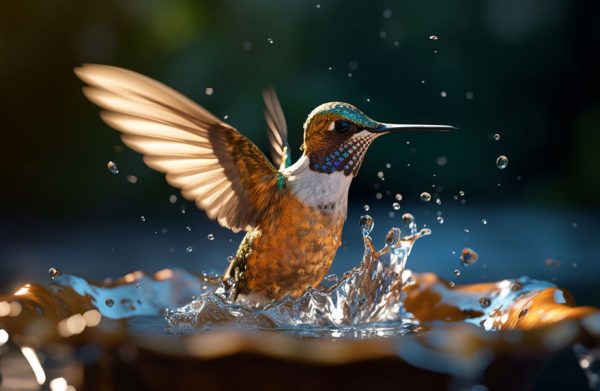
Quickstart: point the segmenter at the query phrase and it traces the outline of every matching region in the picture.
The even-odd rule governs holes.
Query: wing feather
[[[290,158],[287,137],[288,132],[286,120],[278,98],[274,89],[270,87],[263,91],[263,98],[265,106],[264,114],[268,127],[268,135],[271,158],[277,168],[282,169],[288,166]]]
[[[121,132],[122,141],[134,150],[143,154],[145,163],[150,167],[165,174],[169,184],[181,189],[184,197],[191,200],[211,218],[234,231],[254,229],[271,203],[277,188],[277,171],[255,145],[235,129],[192,101],[168,87],[154,80],[134,72],[120,68],[101,65],[85,65],[75,69],[76,74],[88,85],[83,88],[84,94],[93,102],[105,110],[100,116],[110,126]],[[285,122],[282,111],[276,118]]]

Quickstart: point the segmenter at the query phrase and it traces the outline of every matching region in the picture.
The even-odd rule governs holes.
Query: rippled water
[[[101,284],[95,284],[81,277],[51,271],[56,283],[73,288],[79,295],[91,298],[93,304],[105,317],[117,319],[156,316],[161,315],[160,319],[129,322],[133,328],[150,330],[154,324],[157,332],[165,329],[172,334],[192,334],[223,326],[232,327],[284,330],[289,333],[308,336],[358,337],[399,335],[416,332],[429,325],[419,323],[413,314],[404,307],[407,288],[414,284],[414,277],[406,265],[413,246],[419,239],[432,233],[429,229],[418,230],[413,217],[406,213],[404,219],[406,235],[398,228],[389,229],[382,250],[377,250],[370,235],[374,224],[373,219],[366,214],[360,220],[364,243],[364,253],[361,263],[338,278],[330,275],[320,287],[307,289],[303,295],[297,298],[286,296],[267,305],[238,300],[234,303],[219,276],[203,274],[197,275],[178,269],[160,272],[153,278],[140,273],[128,274],[119,285],[108,280]],[[447,302],[466,315],[464,321],[480,326],[487,330],[504,329],[509,318],[509,311],[518,299],[524,300],[545,289],[556,286],[550,283],[522,277],[518,279],[500,281],[480,294],[466,294],[450,284],[438,283],[430,288],[443,302]],[[464,249],[473,263],[477,256],[472,249]],[[564,302],[564,298],[556,296],[555,303]]]

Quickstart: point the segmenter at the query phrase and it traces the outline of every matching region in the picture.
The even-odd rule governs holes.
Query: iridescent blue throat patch
[[[370,133],[363,136],[350,139],[323,157],[310,155],[310,169],[323,173],[333,173],[337,171],[343,171],[346,176],[352,174],[356,176],[368,147],[374,139],[379,135]]]

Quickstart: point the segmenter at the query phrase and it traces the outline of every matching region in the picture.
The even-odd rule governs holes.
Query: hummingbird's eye
[[[339,120],[335,122],[335,126],[334,128],[336,132],[341,134],[345,134],[349,132],[354,128],[357,126],[346,120]]]

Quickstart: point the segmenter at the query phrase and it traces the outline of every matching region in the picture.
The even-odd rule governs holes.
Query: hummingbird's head
[[[356,176],[369,146],[375,138],[388,133],[406,130],[438,130],[447,131],[455,128],[444,125],[409,125],[381,123],[370,118],[353,105],[341,102],[329,102],[319,106],[310,113],[304,124],[304,142],[302,148],[305,154],[309,157],[311,170],[328,174],[341,171],[346,175],[352,174]]]

